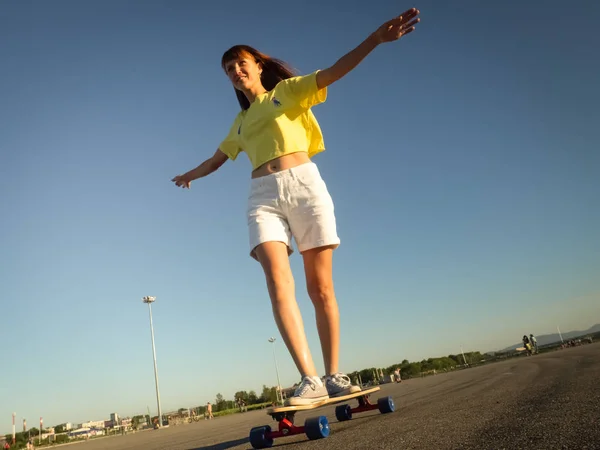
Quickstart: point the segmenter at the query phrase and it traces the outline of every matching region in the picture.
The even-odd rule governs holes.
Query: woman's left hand
[[[415,30],[415,25],[421,21],[417,16],[419,15],[420,11],[415,8],[411,8],[400,15],[380,26],[375,33],[379,43],[391,42],[399,39],[409,33]]]

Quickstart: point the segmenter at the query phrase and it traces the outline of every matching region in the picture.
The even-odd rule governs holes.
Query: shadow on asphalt
[[[207,446],[192,448],[188,450],[226,450],[246,443],[249,444],[248,438],[242,438],[244,439],[239,439],[218,444]],[[277,443],[277,447],[284,447],[288,445],[296,444],[299,442],[285,442]],[[251,446],[247,450],[254,450]]]
[[[221,443],[207,446],[193,448],[189,450],[226,450],[249,442],[248,438],[244,438]]]
[[[192,448],[188,450],[227,450],[231,448],[245,444],[249,444],[249,440],[250,439],[246,438],[239,439],[212,445]],[[293,442],[278,442],[277,445],[279,447],[285,447],[285,446],[297,443],[297,441]],[[363,419],[367,419],[373,416],[360,416],[358,417],[353,417],[352,421],[357,421]],[[335,424],[339,422],[336,421],[331,423]],[[252,450],[252,447],[248,447],[249,450]]]

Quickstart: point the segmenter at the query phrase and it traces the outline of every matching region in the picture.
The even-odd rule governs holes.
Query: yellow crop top
[[[305,152],[311,157],[325,149],[323,137],[320,127],[310,108],[325,101],[327,96],[327,88],[317,90],[316,77],[317,71],[309,75],[293,77],[281,81],[270,91],[258,96],[248,109],[238,114],[227,136],[218,148],[234,161],[242,150],[247,154],[254,169],[271,160],[284,155],[300,151]]]

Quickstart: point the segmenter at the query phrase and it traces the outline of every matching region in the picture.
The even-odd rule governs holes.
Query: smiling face
[[[235,45],[224,52],[221,61],[221,66],[233,85],[237,99],[242,110],[247,110],[258,96],[273,89],[280,81],[294,76],[295,72],[285,63],[247,45]]]
[[[241,54],[225,62],[224,69],[226,74],[235,88],[243,92],[248,92],[258,85],[262,85],[261,80],[262,67],[256,61],[252,55],[246,52],[242,52]]]

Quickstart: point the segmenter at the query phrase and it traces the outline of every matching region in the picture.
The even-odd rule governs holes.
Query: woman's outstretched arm
[[[352,70],[372,51],[381,43],[395,41],[415,30],[415,25],[421,20],[417,17],[420,12],[415,7],[406,11],[399,16],[383,24],[357,47],[338,60],[335,64],[328,68],[318,72],[316,76],[316,81],[318,89],[322,89],[328,86],[342,78]]]
[[[172,180],[177,186],[190,189],[191,182],[199,178],[207,176],[220,168],[228,159],[226,155],[218,149],[213,156],[209,158],[195,168],[185,173],[185,174],[176,176]]]

